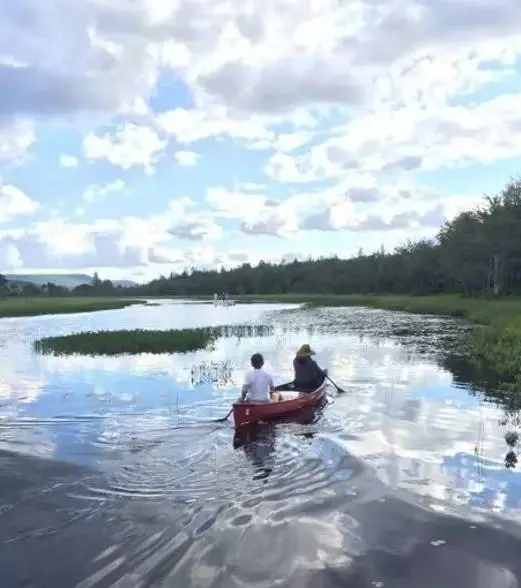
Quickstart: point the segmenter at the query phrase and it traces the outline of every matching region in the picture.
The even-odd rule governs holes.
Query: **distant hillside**
[[[53,283],[57,285],[71,289],[83,284],[90,284],[92,281],[92,276],[85,274],[5,274],[7,279],[14,282],[29,282],[37,285],[41,285],[49,283]],[[129,280],[114,280],[113,283],[116,286],[128,287],[136,285],[135,283]]]
[[[31,282],[37,285],[41,285],[51,283],[72,289],[77,286],[83,284],[89,284],[92,280],[91,276],[84,274],[5,274],[6,278],[11,281]]]

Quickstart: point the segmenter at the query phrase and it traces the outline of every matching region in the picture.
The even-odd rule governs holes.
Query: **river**
[[[0,587],[107,588],[179,587],[184,588],[314,588],[342,586],[357,588],[513,588],[520,585],[521,476],[516,469],[505,469],[504,409],[486,401],[448,371],[447,355],[465,325],[451,319],[355,308],[304,309],[294,305],[247,304],[228,307],[166,300],[159,304],[85,314],[3,319],[0,328]],[[296,422],[258,428],[250,441],[236,437],[231,423],[217,424],[208,421],[225,415],[238,392],[252,352],[261,351],[278,384],[291,379],[291,362],[296,348],[306,341],[317,350],[317,360],[348,394],[338,395],[332,388],[330,402],[319,414],[305,414]],[[238,325],[211,350],[173,356],[163,355],[110,358],[38,356],[31,351],[31,342],[38,337],[95,329],[145,328],[162,329],[213,325]],[[258,325],[250,333],[239,326]]]

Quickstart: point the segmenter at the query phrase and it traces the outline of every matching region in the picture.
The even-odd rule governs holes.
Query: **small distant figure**
[[[218,300],[218,294],[216,293],[214,293],[213,298],[215,304]]]
[[[327,370],[322,370],[312,357],[315,353],[311,348],[309,344],[303,344],[298,350],[293,361],[294,373],[294,384],[295,388],[301,391],[311,392],[320,387],[327,375]]]
[[[263,356],[259,353],[256,353],[251,356],[250,362],[253,370],[246,374],[240,397],[240,402],[259,403],[269,403],[272,399],[272,393],[275,393],[275,388],[273,382],[272,376],[263,370],[264,362]]]

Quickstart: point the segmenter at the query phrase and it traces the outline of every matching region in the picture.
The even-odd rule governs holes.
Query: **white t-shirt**
[[[271,386],[273,386],[273,381],[271,376],[262,369],[254,369],[246,374],[244,384],[248,389],[246,397],[247,400],[255,402],[270,401],[270,394]]]

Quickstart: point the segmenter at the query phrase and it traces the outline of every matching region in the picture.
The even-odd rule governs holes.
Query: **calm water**
[[[161,305],[87,314],[0,320],[0,445],[1,453],[0,496],[0,587],[49,586],[60,588],[172,586],[200,588],[341,586],[430,587],[518,587],[518,525],[521,521],[521,474],[504,467],[505,444],[502,408],[486,403],[454,383],[451,373],[440,366],[462,325],[446,319],[359,309],[304,310],[290,305],[238,305],[232,308],[164,301]],[[238,392],[252,352],[262,351],[278,384],[291,379],[291,361],[297,346],[306,341],[318,350],[317,360],[348,394],[331,393],[331,403],[319,414],[304,413],[297,422],[258,428],[237,439],[230,424],[215,425],[208,420],[225,415]],[[182,355],[105,358],[36,356],[30,342],[39,337],[90,329],[157,328],[244,324],[272,326],[271,335],[222,337],[213,350]]]

